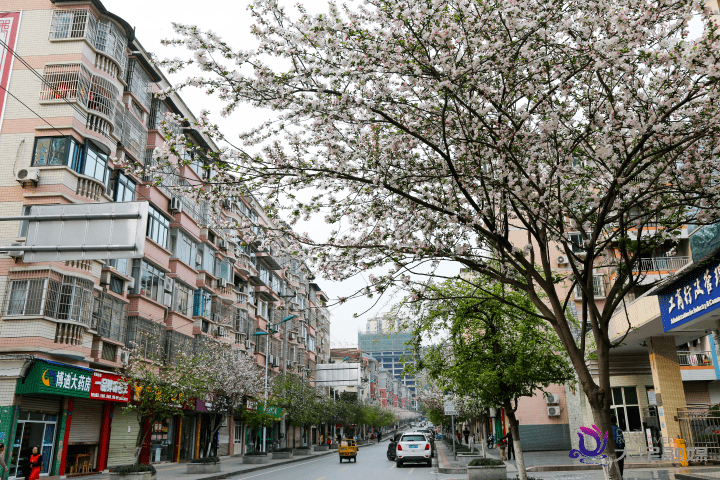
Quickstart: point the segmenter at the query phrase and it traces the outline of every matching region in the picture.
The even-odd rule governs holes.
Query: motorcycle
[[[490,434],[487,439],[487,448],[490,449],[494,448],[495,446],[495,442],[494,435],[492,434]]]

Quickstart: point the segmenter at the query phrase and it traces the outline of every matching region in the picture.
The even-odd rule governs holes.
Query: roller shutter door
[[[81,399],[75,399],[74,403],[68,443],[71,445],[76,444],[99,444],[103,408],[104,402]]]
[[[133,464],[135,459],[135,448],[139,427],[139,423],[137,419],[137,413],[133,411],[127,413],[123,411],[122,405],[116,404],[114,408],[110,435],[108,461],[108,467],[113,467],[123,465]]]
[[[20,410],[30,412],[36,412],[50,414],[59,414],[62,404],[62,397],[51,396],[33,397],[23,395],[20,404]]]

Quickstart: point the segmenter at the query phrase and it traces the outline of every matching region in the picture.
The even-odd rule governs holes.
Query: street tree
[[[267,213],[289,220],[287,225],[261,232],[242,220],[238,227],[249,242],[284,235],[292,252],[303,255],[314,269],[333,281],[370,271],[367,296],[382,294],[395,286],[406,286],[420,299],[439,262],[448,261],[525,293],[560,339],[577,373],[598,426],[610,431],[609,351],[622,340],[610,339],[610,321],[625,297],[647,275],[641,258],[656,246],[671,246],[685,224],[706,224],[719,220],[717,155],[720,139],[719,38],[709,10],[698,0],[558,0],[531,3],[514,0],[364,0],[351,6],[330,1],[326,13],[311,15],[300,4],[292,16],[275,0],[255,0],[250,8],[257,50],[235,50],[217,34],[191,25],[173,25],[179,37],[167,42],[188,48],[190,56],[163,62],[172,73],[191,65],[201,70],[177,87],[197,86],[226,102],[221,115],[230,115],[242,104],[273,110],[278,115],[237,137],[225,138],[204,111],[192,126],[228,146],[218,155],[211,187],[198,193],[205,197],[253,194],[267,202]],[[315,217],[322,217],[333,229],[328,236],[293,233],[292,224]],[[567,311],[576,284],[583,293],[581,335],[575,335]],[[603,266],[615,274],[599,308],[593,286],[593,271]],[[155,152],[157,166],[186,149],[183,140],[165,129],[169,144]],[[586,364],[586,329],[589,324],[596,347],[598,375],[596,380]],[[553,270],[558,253],[568,258],[567,273]],[[480,297],[494,293],[477,289]]]
[[[551,331],[528,296],[501,283],[484,281],[483,290],[495,292],[492,297],[479,300],[467,282],[454,280],[428,290],[429,298],[436,289],[438,300],[431,298],[415,305],[419,316],[413,334],[413,349],[417,352],[424,351],[424,356],[418,361],[418,368],[422,369],[448,393],[452,393],[462,399],[463,411],[459,412],[461,416],[477,415],[482,405],[503,407],[509,420],[520,479],[527,479],[516,411],[520,397],[530,397],[554,384],[563,384],[574,379],[574,372],[555,333]],[[448,331],[444,341],[430,347],[424,347],[425,342],[441,331]]]
[[[280,375],[274,379],[272,392],[268,401],[268,406],[279,407],[285,415],[286,421],[292,425],[302,427],[304,439],[308,434],[308,430],[311,426],[324,420],[325,418],[321,408],[324,404],[322,395],[313,387],[309,385],[296,375]]]

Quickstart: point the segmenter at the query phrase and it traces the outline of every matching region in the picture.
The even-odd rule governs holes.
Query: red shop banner
[[[129,390],[128,385],[125,380],[121,376],[109,373],[97,371],[93,372],[90,391],[90,398],[97,400],[118,402],[125,403],[129,402]]]

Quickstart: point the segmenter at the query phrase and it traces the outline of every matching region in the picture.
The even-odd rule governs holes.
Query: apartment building
[[[152,151],[164,142],[158,128],[169,112],[193,119],[193,114],[176,93],[161,101],[152,94],[170,86],[162,72],[153,65],[129,22],[109,12],[99,0],[4,0],[0,17],[0,96],[1,102],[0,134],[0,217],[26,215],[34,205],[146,201],[149,210],[143,257],[126,259],[26,262],[15,252],[0,253],[0,440],[9,445],[7,460],[11,476],[21,475],[17,468],[30,445],[41,445],[45,476],[86,473],[133,462],[138,425],[136,414],[125,411],[131,396],[116,372],[121,371],[129,347],[151,348],[148,338],[156,339],[169,362],[181,351],[199,350],[208,342],[222,342],[256,357],[257,365],[277,373],[285,369],[312,381],[315,364],[329,360],[329,314],[323,305],[327,299],[303,263],[284,254],[279,244],[261,248],[243,241],[237,230],[216,227],[223,222],[246,217],[259,229],[273,224],[254,198],[226,198],[218,206],[194,199],[182,189],[208,181],[213,175],[210,156],[189,153],[164,170],[161,182],[151,175],[138,176],[121,166],[130,163],[153,166]],[[200,402],[184,415],[152,424],[152,432],[142,450],[141,461],[184,461],[202,456],[210,443],[213,454],[242,453],[260,433],[229,417],[220,432],[219,446],[211,437],[206,406]],[[0,222],[0,244],[22,244],[27,234],[27,222]],[[203,152],[217,151],[215,143],[187,125],[174,127]],[[268,339],[254,335],[289,314],[298,315]],[[279,439],[281,421],[269,429],[268,443]],[[288,431],[288,442],[300,433]]]

